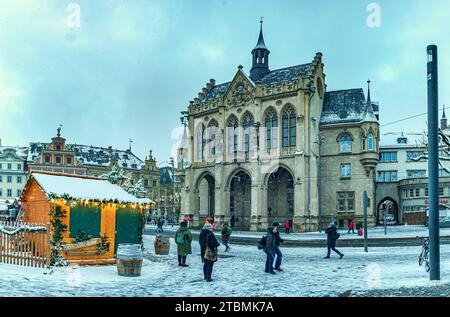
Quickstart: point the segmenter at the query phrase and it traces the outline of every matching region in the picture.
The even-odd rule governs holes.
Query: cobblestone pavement
[[[364,291],[360,291],[350,294],[350,297],[450,297],[450,284],[441,284],[441,285],[422,287],[407,288],[391,289],[383,289]]]

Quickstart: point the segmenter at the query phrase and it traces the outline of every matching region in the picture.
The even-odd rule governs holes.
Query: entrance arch
[[[230,220],[233,225],[234,222],[234,228],[238,230],[250,230],[251,214],[251,177],[249,173],[241,169],[232,174],[229,182],[230,198]]]
[[[209,217],[214,217],[215,211],[215,180],[214,176],[210,173],[206,172],[199,177],[196,184],[196,191],[198,194],[197,200],[198,198],[197,211],[201,219]]]
[[[287,168],[280,166],[276,170],[272,171],[267,178],[267,213],[268,223],[271,223],[276,220],[281,223],[287,219],[292,221],[294,216],[294,176]]]
[[[389,197],[385,197],[379,204],[377,210],[377,225],[380,225],[384,224],[384,217],[385,211],[387,216],[387,221],[385,222],[389,225],[390,224],[398,224],[399,222],[398,204],[395,200]]]

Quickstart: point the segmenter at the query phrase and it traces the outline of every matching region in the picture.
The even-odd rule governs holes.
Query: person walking
[[[265,244],[263,250],[266,254],[267,255],[265,267],[265,271],[266,273],[275,274],[273,267],[274,258],[275,254],[276,242],[275,232],[277,229],[271,225],[270,225],[267,230],[267,234],[265,238]]]
[[[274,259],[275,265],[275,266],[274,270],[280,272],[284,270],[282,268],[281,270],[282,254],[280,248],[281,243],[285,242],[284,241],[280,236],[279,230],[280,224],[280,223],[275,221],[275,222],[271,223],[274,228],[274,234],[276,243],[275,244],[274,254],[276,255],[276,262]]]
[[[190,231],[187,227],[187,223],[188,222],[184,221],[180,223],[180,227],[176,232],[175,237],[175,241],[177,245],[178,261],[179,266],[187,267],[186,261],[187,255],[192,253],[192,249],[191,245],[192,239],[192,235]]]
[[[286,219],[286,222],[285,220],[284,225],[285,233],[289,234],[290,232],[290,223],[288,219]]]
[[[222,236],[222,242],[226,248],[225,251],[226,252],[228,252],[230,249],[228,242],[230,238],[232,231],[233,230],[229,227],[227,222],[224,222],[223,227],[221,232]]]
[[[348,233],[349,235],[351,230],[354,235],[355,233],[354,228],[355,226],[354,221],[352,218],[350,221],[349,219],[348,226]]]
[[[335,223],[331,223],[329,227],[327,228],[325,232],[327,235],[327,255],[324,259],[329,259],[331,250],[332,250],[337,253],[340,257],[341,260],[344,255],[344,254],[340,252],[335,248],[336,246],[336,242],[340,235],[337,231]]]
[[[217,261],[218,247],[220,245],[214,235],[212,225],[209,223],[204,224],[199,237],[199,241],[201,252],[201,258],[203,263],[203,267],[204,279],[208,282],[213,281],[212,277],[213,265]]]

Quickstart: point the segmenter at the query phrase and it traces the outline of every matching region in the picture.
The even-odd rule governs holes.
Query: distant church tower
[[[260,33],[256,47],[252,50],[252,54],[253,58],[252,67],[250,71],[250,78],[255,82],[262,78],[270,72],[268,64],[270,51],[267,48],[264,42],[264,39],[262,31],[262,25],[263,21],[261,20]]]
[[[443,131],[447,130],[448,126],[446,117],[445,112],[445,105],[444,107],[442,117],[440,123],[440,129]]]

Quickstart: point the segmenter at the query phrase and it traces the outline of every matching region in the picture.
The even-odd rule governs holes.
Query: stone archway
[[[294,213],[294,178],[291,172],[285,168],[280,166],[275,170],[270,173],[267,178],[267,216],[268,224],[276,220],[281,223],[287,220],[293,221]]]
[[[399,222],[399,217],[398,206],[397,202],[393,199],[389,197],[385,197],[378,205],[377,212],[377,220],[376,218],[377,225],[381,225],[384,224],[384,215],[386,211],[387,219],[386,224],[398,224]]]
[[[199,223],[202,223],[208,217],[214,217],[215,211],[215,179],[213,175],[209,173],[203,173],[198,179],[196,185],[197,201],[198,201],[197,205],[196,212],[199,218]]]
[[[229,181],[230,201],[230,221],[233,226],[234,223],[234,229],[239,230],[250,230],[251,218],[251,176],[247,172],[243,170],[239,170],[233,174]]]

